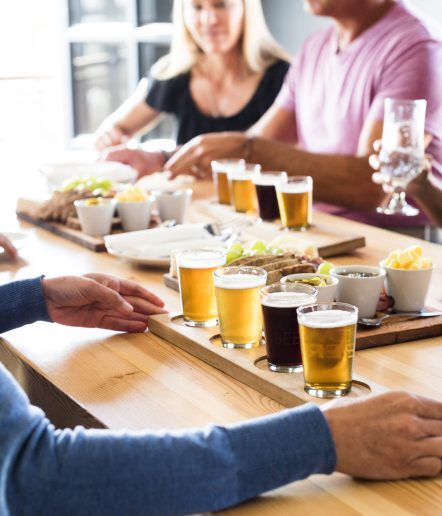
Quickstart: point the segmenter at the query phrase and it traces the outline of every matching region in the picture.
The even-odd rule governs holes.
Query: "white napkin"
[[[175,250],[192,249],[209,246],[214,247],[225,246],[224,242],[210,234],[202,225],[192,224],[183,224],[168,228],[157,228],[108,236],[104,237],[105,243],[107,249],[127,257],[148,259],[152,258],[166,258],[170,256],[171,252]]]

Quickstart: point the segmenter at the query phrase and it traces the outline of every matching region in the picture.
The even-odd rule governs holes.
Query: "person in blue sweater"
[[[432,477],[441,473],[442,440],[442,403],[403,392],[393,392],[361,399],[343,400],[319,407],[309,404],[227,427],[217,426],[178,432],[140,432],[75,429],[55,429],[41,410],[33,406],[5,368],[0,364],[0,512],[1,516],[24,515],[121,515],[186,514],[217,510],[236,504],[282,485],[317,473],[330,474],[335,470],[362,478],[379,479],[397,479],[418,476]],[[163,302],[152,293],[130,281],[102,274],[91,274],[81,277],[38,278],[14,282],[0,287],[0,333],[39,320],[77,326],[109,328],[118,331],[139,332],[146,330],[146,315],[163,312]]]

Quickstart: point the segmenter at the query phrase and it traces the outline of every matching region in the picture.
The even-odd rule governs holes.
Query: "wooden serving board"
[[[159,336],[178,347],[280,403],[288,407],[299,405],[316,399],[304,392],[303,373],[278,373],[272,372],[268,369],[265,357],[265,345],[249,350],[223,348],[220,344],[219,333],[219,328],[194,328],[185,326],[181,314],[162,314],[149,317],[149,330],[154,334]],[[383,392],[385,388],[365,378],[357,375],[357,370],[350,397],[361,397],[373,392]]]
[[[250,350],[226,349],[220,345],[218,327],[208,329],[186,327],[180,314],[162,314],[149,318],[149,330],[159,336],[198,358],[286,406],[293,406],[313,400],[303,389],[303,375],[298,373],[284,374],[271,372],[267,366],[265,358],[265,347],[261,346]],[[407,320],[398,318],[384,323],[380,328],[366,329],[358,326],[356,342],[356,350],[364,349],[442,335],[442,315],[437,317]],[[355,383],[350,396],[356,397],[365,395],[369,392],[382,392],[384,388],[357,374],[357,359],[356,361]]]
[[[105,252],[106,249],[103,238],[97,237],[87,235],[80,230],[69,227],[65,224],[61,223],[45,221],[24,212],[16,211],[18,219],[24,220],[55,234],[95,252]]]
[[[313,225],[305,231],[295,232],[291,232],[290,234],[301,240],[311,243],[317,247],[319,255],[324,258],[335,256],[348,253],[354,250],[365,246],[365,236],[350,232],[337,226],[320,223],[315,223],[315,211],[313,217]],[[235,212],[232,207],[222,205],[212,200],[201,200],[193,202],[187,218],[189,222],[210,222],[215,220],[222,221],[240,217],[254,221],[256,217]],[[279,223],[260,222],[254,224],[241,232],[241,239],[251,242],[258,239],[268,243],[276,237],[285,234]]]

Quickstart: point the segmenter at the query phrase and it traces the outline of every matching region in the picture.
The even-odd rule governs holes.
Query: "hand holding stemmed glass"
[[[394,214],[399,214],[407,216],[413,216],[418,214],[419,210],[407,204],[405,190],[409,182],[422,173],[425,156],[424,131],[426,100],[405,100],[385,99],[385,105],[384,122],[382,138],[382,146],[379,156],[379,165],[381,181],[385,186],[384,190],[392,192],[387,205],[377,208],[377,212],[389,215]]]

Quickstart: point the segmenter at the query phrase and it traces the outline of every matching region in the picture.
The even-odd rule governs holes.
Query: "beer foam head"
[[[280,183],[287,181],[287,174],[283,172],[279,174],[278,173],[272,174],[258,174],[253,177],[253,181],[255,185],[262,186],[275,186]]]
[[[261,301],[262,305],[270,307],[279,308],[286,308],[297,307],[313,303],[316,301],[316,297],[317,296],[299,292],[274,292],[263,295]]]
[[[285,193],[298,193],[298,194],[307,192],[311,192],[313,188],[313,183],[311,178],[304,181],[297,181],[284,183],[284,182],[278,184],[276,188],[278,192]]]
[[[215,273],[214,278],[215,287],[226,289],[239,289],[258,288],[264,286],[266,283],[266,275],[258,275],[243,273],[245,274],[239,273],[235,274],[229,274],[220,276]]]
[[[357,320],[357,312],[350,312],[343,310],[320,310],[316,311],[303,313],[298,315],[298,322],[304,326],[312,328],[334,328],[356,324]]]
[[[177,254],[177,263],[178,267],[196,269],[212,268],[224,265],[226,261],[226,256],[224,252],[220,250],[210,249],[201,249],[197,250],[191,250],[182,252]]]

